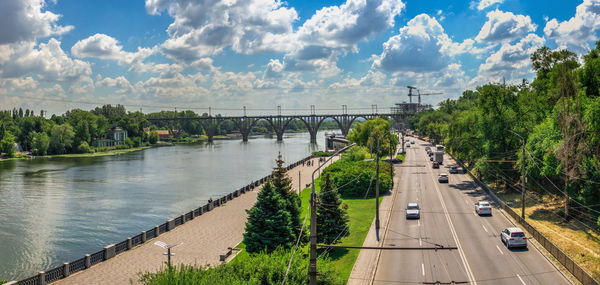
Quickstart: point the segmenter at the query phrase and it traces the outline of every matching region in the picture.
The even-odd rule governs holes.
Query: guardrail
[[[169,231],[203,214],[212,210],[216,207],[220,206],[233,199],[253,189],[266,182],[272,175],[270,174],[249,184],[214,200],[210,200],[207,204],[169,220],[162,224],[158,225],[151,229],[142,232],[119,243],[108,245],[101,250],[91,254],[87,254],[82,258],[75,260],[45,271],[41,271],[36,275],[17,281],[9,282],[3,285],[44,285],[60,279],[66,278],[72,274],[89,268],[94,265],[112,258],[117,255],[133,248],[138,245],[145,243],[149,240]],[[295,167],[304,163],[313,157],[312,155],[290,164],[286,166],[286,170],[290,170]]]
[[[525,220],[502,200],[483,182],[478,179],[469,169],[466,173],[473,179],[478,186],[479,186],[497,202],[500,207],[514,219],[528,232],[550,253],[579,281],[584,285],[598,285],[600,283],[596,280],[587,272],[557,246],[548,239],[534,227]],[[449,153],[448,154],[465,170],[467,169],[464,164]]]

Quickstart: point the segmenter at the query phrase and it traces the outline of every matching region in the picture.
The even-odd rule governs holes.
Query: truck
[[[443,160],[444,152],[442,151],[436,151],[435,150],[434,155],[433,161],[438,162],[440,165],[443,164]]]

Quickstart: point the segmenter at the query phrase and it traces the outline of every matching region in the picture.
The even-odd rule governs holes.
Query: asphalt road
[[[400,179],[400,184],[394,199],[394,205],[388,227],[382,226],[383,246],[412,247],[430,247],[438,245],[458,247],[458,250],[383,250],[381,254],[375,275],[374,284],[559,284],[571,284],[531,243],[527,249],[507,249],[500,240],[499,234],[502,229],[513,225],[494,207],[492,216],[478,216],[474,210],[475,201],[489,200],[483,190],[477,188],[467,174],[449,174],[449,184],[439,184],[436,177],[440,173],[448,173],[449,167],[453,162],[445,155],[444,165],[437,169],[433,169],[425,150],[426,142],[411,138],[416,143],[407,149],[406,161],[396,169]],[[408,202],[418,202],[421,208],[421,218],[417,220],[406,220],[404,210]]]

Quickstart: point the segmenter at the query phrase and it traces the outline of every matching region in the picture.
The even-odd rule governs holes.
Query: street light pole
[[[380,186],[379,173],[379,140],[378,138],[376,145],[376,188],[375,186],[376,197],[375,201],[376,205],[376,225],[375,223],[376,229],[376,236],[378,242],[380,240],[379,235],[380,226],[379,211],[379,190]]]
[[[521,185],[522,189],[521,206],[521,216],[525,221],[525,190],[526,192],[525,183],[526,183],[525,178],[525,174],[524,170],[525,170],[524,166],[525,156],[525,140],[522,136],[515,132],[511,130],[508,130],[519,137],[522,141],[522,151],[521,172]]]
[[[340,153],[345,151],[350,148],[356,145],[356,142],[341,149],[336,152],[325,161],[325,163],[319,165],[312,173],[311,178],[312,182],[311,185],[310,212],[310,241],[309,264],[309,285],[317,285],[317,221],[316,206],[317,208],[315,181],[315,173],[320,170],[320,168]]]

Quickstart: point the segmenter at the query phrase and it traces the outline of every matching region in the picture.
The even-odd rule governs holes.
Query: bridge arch
[[[239,129],[242,136],[243,142],[247,142],[252,129],[256,123],[260,120],[259,118],[242,117],[238,118],[231,119],[238,128]]]
[[[310,139],[311,143],[316,143],[317,141],[317,133],[323,121],[329,117],[321,116],[311,115],[309,116],[300,117],[299,120],[300,120],[304,123],[308,130],[310,135]]]
[[[270,116],[265,118],[271,125],[273,128],[275,132],[277,137],[277,141],[283,141],[283,135],[285,130],[290,122],[294,119],[296,119],[294,117],[274,116]]]

